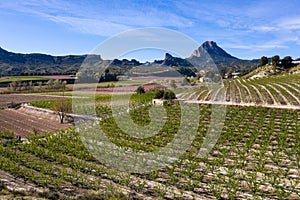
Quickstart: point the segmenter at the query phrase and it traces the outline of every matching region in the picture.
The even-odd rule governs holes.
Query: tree
[[[158,99],[163,98],[164,94],[164,90],[158,90],[156,93],[154,98]]]
[[[43,87],[42,89],[43,83],[44,82],[40,81],[38,82],[39,90],[42,91]]]
[[[63,90],[63,93],[65,91],[67,83],[67,81],[62,81],[61,86]]]
[[[17,79],[16,83],[17,85],[17,90],[21,91],[22,89],[22,83],[21,79]]]
[[[271,60],[271,64],[274,66],[278,66],[280,61],[280,57],[277,55],[276,55],[272,57]]]
[[[175,80],[171,80],[170,83],[171,88],[175,89],[177,86]]]
[[[62,81],[58,79],[55,79],[53,83],[53,87],[56,89],[60,89],[62,84]]]
[[[22,81],[22,86],[21,90],[28,90],[28,84],[25,80],[23,83]]]
[[[32,81],[29,81],[28,86],[28,90],[33,91],[34,89],[34,85]]]
[[[176,99],[176,96],[174,92],[170,90],[158,90],[156,93],[154,98],[159,99],[163,99],[167,100]]]
[[[57,100],[53,105],[53,110],[56,111],[59,117],[60,121],[60,123],[63,123],[65,118],[68,112],[69,114],[72,110],[72,105],[70,101],[62,100]]]
[[[16,81],[12,81],[9,85],[9,89],[15,91],[17,90],[18,85]]]
[[[53,79],[50,79],[47,83],[47,85],[49,89],[53,89],[54,83]]]
[[[268,64],[268,58],[264,56],[262,56],[259,63],[259,66],[263,66],[267,64]]]
[[[137,94],[141,94],[145,93],[145,91],[143,87],[141,86],[139,86],[136,91]]]
[[[167,100],[176,99],[176,96],[174,92],[170,90],[165,90],[164,92],[163,99]]]
[[[281,60],[282,66],[283,68],[287,69],[292,67],[293,65],[292,61],[293,61],[292,57],[290,56],[286,56]]]
[[[181,85],[184,86],[189,85],[190,84],[189,79],[188,80],[186,76],[183,80]]]

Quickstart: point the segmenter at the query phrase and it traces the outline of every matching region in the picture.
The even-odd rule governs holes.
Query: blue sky
[[[245,59],[259,58],[264,55],[271,56],[277,54],[283,57],[290,54],[293,58],[300,58],[300,1],[296,0],[283,1],[273,0],[261,0],[243,1],[237,0],[227,1],[197,0],[193,1],[171,0],[157,1],[153,0],[143,1],[89,0],[85,1],[73,0],[16,0],[12,1],[0,1],[0,46],[10,51],[25,53],[37,52],[55,55],[78,54],[88,53],[100,43],[117,34],[134,28],[159,27],[171,29],[183,33],[195,40],[200,46],[204,41],[211,40],[216,41],[218,45],[234,56]],[[159,56],[160,52],[154,56]],[[158,58],[162,58],[163,54]]]

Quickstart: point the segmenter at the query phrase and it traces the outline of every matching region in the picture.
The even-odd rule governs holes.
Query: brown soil
[[[50,100],[61,99],[65,97],[63,97],[42,95],[32,94],[0,94],[0,107],[4,107],[4,108],[8,106],[8,104],[13,103],[11,102],[18,103],[22,103],[34,101],[45,100]]]
[[[21,137],[25,137],[29,135],[36,134],[42,134],[48,132],[54,132],[60,129],[65,129],[71,126],[70,124],[60,124],[58,121],[58,117],[54,112],[53,114],[49,113],[48,114],[36,111],[32,111],[22,108],[17,109],[6,109],[0,111],[0,130],[8,130],[13,132],[17,135],[20,135]]]

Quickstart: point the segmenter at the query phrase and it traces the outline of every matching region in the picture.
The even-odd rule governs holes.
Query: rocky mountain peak
[[[217,45],[217,43],[213,41],[206,41],[197,49],[192,53],[191,57],[200,57],[202,53],[203,54],[207,53],[212,57],[216,57],[214,56],[228,58],[233,59],[237,59],[229,54]]]

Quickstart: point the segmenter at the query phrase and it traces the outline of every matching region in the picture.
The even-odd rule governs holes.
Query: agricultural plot
[[[52,100],[63,99],[64,97],[44,95],[26,94],[0,94],[0,107],[7,107],[7,105],[13,102],[14,103],[22,103],[34,101],[48,100]]]
[[[287,107],[296,108],[300,107],[300,74],[294,74],[296,75],[275,76],[258,79],[251,80],[247,79],[240,79],[224,81],[224,92],[225,90],[224,100],[218,99],[218,93],[214,100],[211,94],[212,90],[205,87],[201,87],[197,93],[198,95],[194,98],[201,102],[223,102],[226,104],[241,105],[245,105],[279,107]],[[189,99],[189,97],[179,93],[179,98],[185,99]]]
[[[21,109],[14,110],[16,109],[10,109],[0,110],[0,130],[5,130],[14,132],[17,135],[24,137],[28,136],[28,135],[45,133],[50,132],[54,132],[60,129],[65,129],[69,127],[70,127],[70,125],[64,124],[60,124],[58,121],[58,116],[54,115],[50,117],[51,116],[46,116],[33,113],[29,113],[25,112],[21,107]],[[53,119],[57,117],[57,120]]]
[[[157,170],[141,174],[121,172],[111,168],[95,159],[87,150],[80,139],[80,135],[74,130],[67,130],[44,136],[35,136],[28,138],[28,143],[21,143],[6,147],[0,147],[0,161],[1,175],[9,174],[25,181],[31,187],[25,188],[26,194],[49,197],[50,193],[57,198],[71,198],[75,199],[90,198],[97,196],[144,199],[160,198],[175,199],[218,199],[222,198],[235,199],[300,199],[300,113],[296,110],[249,107],[228,107],[224,128],[218,141],[210,154],[204,157],[199,156],[199,150],[209,128],[211,109],[209,105],[199,105],[199,112],[200,121],[196,135],[189,149],[181,155],[180,159]],[[148,138],[138,139],[127,135],[118,127],[110,113],[110,108],[103,106],[98,106],[98,116],[108,115],[107,117],[99,122],[111,142],[130,151],[154,151],[164,146],[173,139],[176,134],[181,111],[178,105],[165,106],[168,114],[166,124],[158,134]],[[149,123],[148,106],[143,106],[130,111],[132,119],[141,126]]]

